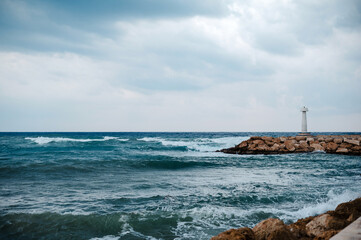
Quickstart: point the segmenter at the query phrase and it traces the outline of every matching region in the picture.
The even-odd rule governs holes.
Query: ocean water
[[[293,135],[297,133],[0,133],[0,239],[193,239],[207,239],[227,229],[247,226],[252,227],[261,220],[271,217],[277,217],[288,223],[304,217],[321,213],[335,208],[339,203],[351,200],[361,196],[361,156],[330,155],[321,152],[281,155],[229,155],[215,152],[215,150],[232,146],[255,135],[279,136],[284,135]]]

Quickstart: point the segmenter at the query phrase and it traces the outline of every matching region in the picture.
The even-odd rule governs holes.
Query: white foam
[[[347,202],[355,199],[359,197],[361,197],[361,192],[354,192],[347,190],[339,194],[336,194],[333,190],[329,191],[327,195],[327,199],[321,201],[316,204],[307,205],[295,212],[289,212],[288,214],[292,216],[293,216],[294,220],[301,218],[304,218],[310,216],[318,215],[330,210],[334,210],[340,203]]]
[[[159,142],[163,145],[166,146],[187,147],[188,149],[203,152],[215,151],[223,148],[227,148],[232,147],[241,142],[248,139],[250,137],[233,137],[211,138],[199,138],[190,140],[188,139],[168,139],[157,137],[145,137],[137,140],[141,141],[152,142]]]
[[[78,139],[72,138],[54,137],[27,137],[24,139],[29,140],[30,140],[38,144],[46,144],[52,142],[89,142],[100,141],[104,141],[116,139],[122,141],[127,141],[128,139],[127,140],[123,139],[120,139],[117,137],[106,136],[101,139]]]
[[[108,235],[103,237],[97,238],[92,238],[89,240],[116,240],[120,239],[119,235],[118,237],[116,236],[110,235]]]

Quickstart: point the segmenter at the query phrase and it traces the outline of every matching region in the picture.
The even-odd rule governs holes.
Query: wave
[[[359,192],[355,192],[348,190],[338,194],[332,190],[330,191],[329,191],[326,198],[314,204],[307,205],[295,212],[291,212],[287,213],[289,215],[293,217],[293,220],[296,220],[300,218],[304,218],[310,216],[318,215],[330,210],[334,210],[339,204],[353,200],[359,197],[361,197],[361,193]]]
[[[144,161],[130,164],[136,168],[141,168],[162,169],[169,169],[173,170],[180,169],[188,168],[201,167],[210,167],[217,166],[218,164],[214,162],[200,161],[187,161],[167,160],[147,160],[149,161]]]
[[[124,141],[128,141],[130,139],[121,139],[118,137],[117,137],[106,136],[101,139],[79,139],[73,138],[55,137],[27,137],[24,139],[29,140],[41,145],[53,142],[96,142],[112,140]]]
[[[250,137],[232,137],[210,138],[206,138],[184,139],[168,139],[157,137],[145,137],[143,138],[137,139],[138,141],[153,142],[158,142],[165,146],[186,147],[191,150],[203,152],[215,151],[224,148],[232,147],[241,142],[248,139]]]

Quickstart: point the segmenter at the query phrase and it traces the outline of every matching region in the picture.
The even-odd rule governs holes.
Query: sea
[[[278,218],[288,223],[333,209],[340,203],[361,197],[361,157],[330,154],[322,152],[276,155],[235,155],[220,153],[215,150],[231,147],[252,136],[290,136],[298,133],[256,132],[189,132],[154,132],[119,132],[43,133],[0,133],[0,239],[60,239],[113,240],[117,239],[152,240],[158,239],[197,240],[209,239],[221,232],[231,228],[250,227],[267,218]],[[318,134],[344,134],[340,133],[313,133]]]

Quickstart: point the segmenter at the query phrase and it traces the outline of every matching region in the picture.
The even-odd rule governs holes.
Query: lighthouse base
[[[310,132],[302,132],[297,135],[299,136],[311,136]]]

